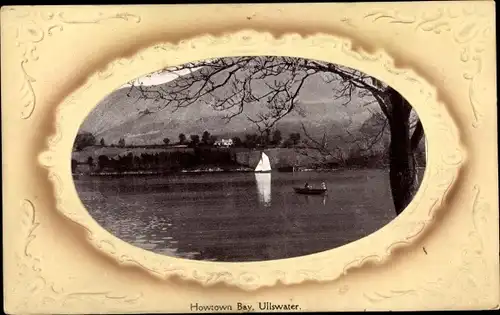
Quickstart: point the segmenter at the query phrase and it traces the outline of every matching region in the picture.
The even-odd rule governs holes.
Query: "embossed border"
[[[66,6],[2,7],[2,97],[4,177],[4,239],[4,278],[5,308],[7,313],[80,313],[189,311],[188,300],[193,299],[233,303],[241,298],[255,303],[257,299],[276,301],[296,301],[307,311],[354,310],[478,309],[499,308],[498,203],[496,130],[495,10],[493,1],[460,1],[432,2],[423,1],[407,3],[350,3],[271,5],[256,5],[170,6],[108,6]],[[467,153],[457,181],[448,192],[449,197],[435,214],[435,222],[404,250],[393,254],[386,264],[362,268],[334,281],[324,283],[310,282],[297,286],[278,285],[257,291],[245,292],[220,286],[205,288],[195,283],[173,281],[157,281],[139,268],[121,268],[114,259],[109,260],[85,240],[84,230],[67,221],[55,208],[51,185],[36,158],[53,123],[54,105],[86,79],[89,69],[95,69],[116,56],[130,56],[131,39],[153,33],[146,40],[152,43],[167,37],[175,42],[182,33],[186,38],[204,32],[212,34],[245,28],[281,34],[294,30],[304,36],[319,32],[357,37],[356,47],[384,47],[399,65],[406,62],[436,87],[441,100],[449,106]],[[57,49],[77,42],[83,38],[90,39],[90,44],[76,51]],[[112,69],[102,75],[118,76]],[[144,40],[131,49],[143,47]],[[429,182],[428,189],[434,189],[434,183]],[[61,229],[70,239],[61,237]],[[71,121],[74,115],[69,114],[65,119]],[[77,66],[85,60],[85,67]]]
[[[436,213],[441,209],[448,192],[454,184],[459,170],[466,157],[465,150],[461,144],[456,125],[448,111],[446,104],[439,100],[437,89],[409,68],[402,69],[394,66],[392,58],[382,50],[371,53],[353,50],[350,40],[326,34],[320,34],[304,37],[298,34],[286,34],[278,39],[269,33],[246,30],[220,36],[203,36],[185,39],[178,43],[161,43],[141,50],[131,57],[114,60],[103,70],[92,75],[85,84],[69,95],[57,108],[56,133],[48,139],[48,150],[42,153],[39,160],[49,171],[49,177],[55,188],[58,210],[68,218],[86,230],[88,239],[97,249],[124,265],[136,265],[154,276],[165,279],[174,276],[197,282],[205,286],[223,283],[247,290],[253,290],[280,282],[284,284],[297,284],[307,280],[322,281],[332,281],[356,268],[370,264],[379,264],[387,262],[394,251],[410,245],[432,225]],[[215,57],[265,54],[295,56],[335,62],[363,71],[378,78],[392,86],[405,96],[414,107],[422,121],[426,134],[436,135],[427,139],[428,149],[428,163],[421,187],[412,202],[398,218],[369,236],[335,249],[296,258],[250,263],[227,263],[194,261],[164,256],[135,247],[113,236],[94,221],[80,202],[73,183],[70,168],[71,145],[80,125],[64,118],[70,115],[79,117],[80,123],[105,95],[125,82],[149,72],[191,61]],[[307,53],[299,55],[290,54],[297,46]],[[27,104],[34,108],[34,95],[33,101]],[[432,189],[428,189],[429,183],[433,183]],[[68,208],[68,204],[80,206]],[[31,78],[27,75],[28,85]]]

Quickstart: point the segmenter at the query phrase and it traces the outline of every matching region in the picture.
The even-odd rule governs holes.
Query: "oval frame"
[[[222,283],[246,290],[253,290],[280,282],[284,284],[297,284],[307,280],[320,281],[333,281],[351,270],[370,264],[380,264],[389,260],[396,249],[411,246],[432,224],[436,213],[443,208],[443,202],[454,183],[465,160],[465,150],[461,143],[456,125],[446,107],[438,98],[437,90],[411,69],[400,69],[394,66],[393,60],[386,52],[366,53],[353,50],[350,40],[325,34],[303,37],[297,34],[287,34],[277,39],[270,33],[251,31],[240,31],[216,37],[209,35],[184,40],[176,44],[168,43],[156,44],[141,50],[129,58],[122,58],[112,61],[104,70],[92,74],[85,83],[66,97],[56,110],[56,132],[48,138],[48,148],[39,154],[39,162],[47,169],[50,182],[54,185],[55,197],[58,211],[87,231],[87,239],[96,249],[113,258],[122,265],[135,265],[154,276],[165,279],[175,276],[207,286]],[[423,180],[418,191],[409,205],[398,217],[372,234],[342,246],[318,253],[286,259],[252,262],[206,262],[165,256],[131,245],[108,232],[93,219],[79,199],[71,173],[71,152],[74,140],[81,124],[93,108],[109,93],[125,83],[148,73],[193,61],[220,57],[243,56],[265,55],[288,56],[327,61],[356,69],[379,79],[393,87],[408,100],[421,120],[426,136],[427,162]]]

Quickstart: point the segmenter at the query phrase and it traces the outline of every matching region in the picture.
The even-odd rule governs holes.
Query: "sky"
[[[165,83],[176,79],[191,72],[195,72],[202,68],[200,67],[196,68],[190,69],[182,69],[177,71],[171,70],[162,70],[151,74],[145,75],[134,80],[121,86],[120,88],[131,87],[131,82],[135,85],[149,86],[153,86]]]

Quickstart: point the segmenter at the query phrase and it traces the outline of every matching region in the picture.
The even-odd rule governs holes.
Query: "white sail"
[[[270,172],[271,170],[270,160],[269,159],[267,155],[263,152],[262,152],[260,160],[255,169],[255,172]]]
[[[271,173],[256,173],[255,176],[258,192],[260,202],[266,206],[266,207],[270,205],[271,201]]]

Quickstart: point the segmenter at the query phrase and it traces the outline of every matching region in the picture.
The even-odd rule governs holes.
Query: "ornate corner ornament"
[[[483,69],[483,54],[486,44],[492,40],[494,29],[494,25],[488,23],[488,12],[479,10],[481,9],[472,3],[462,8],[456,10],[451,7],[446,8],[442,7],[418,16],[393,10],[376,10],[368,13],[363,16],[364,20],[369,20],[374,23],[406,24],[414,27],[415,31],[429,32],[433,33],[437,36],[451,36],[455,44],[459,46],[460,55],[456,56],[464,65],[465,70],[462,74],[463,79],[468,82],[468,91],[470,110],[472,117],[472,125],[475,129],[480,125],[482,117],[481,112],[481,105],[477,97],[477,77],[480,76]]]
[[[434,222],[434,216],[443,206],[445,198],[455,182],[459,170],[466,158],[457,128],[448,111],[448,105],[438,101],[437,89],[411,70],[395,68],[392,57],[380,50],[374,53],[357,52],[352,49],[350,40],[324,34],[305,36],[290,33],[278,38],[268,33],[249,31],[241,31],[217,37],[207,35],[185,40],[177,44],[167,43],[156,44],[137,52],[133,57],[113,60],[106,69],[90,76],[85,84],[69,95],[57,108],[56,133],[48,138],[48,149],[40,155],[40,163],[49,170],[49,180],[54,184],[58,211],[87,231],[87,239],[96,249],[113,258],[122,265],[136,265],[152,276],[164,279],[174,276],[197,282],[205,286],[223,283],[247,290],[253,290],[278,283],[297,284],[306,281],[333,281],[353,270],[369,264],[381,264],[391,259],[394,250],[411,246]],[[381,229],[369,236],[335,249],[301,257],[271,261],[238,263],[204,262],[181,259],[157,254],[131,245],[113,236],[94,221],[80,201],[73,183],[70,165],[70,158],[73,141],[79,125],[98,102],[111,91],[122,84],[146,73],[196,60],[218,57],[249,55],[289,55],[298,47],[303,48],[300,57],[335,62],[364,72],[374,76],[392,86],[408,99],[418,113],[427,134],[436,135],[428,138],[428,162],[423,181],[419,190],[412,202],[400,216]]]
[[[21,299],[16,306],[16,310],[22,312],[28,309],[44,309],[53,305],[60,305],[65,306],[75,302],[79,303],[83,301],[85,305],[100,304],[107,303],[111,305],[125,305],[132,306],[140,305],[144,295],[140,292],[132,295],[108,291],[97,291],[89,290],[71,291],[65,290],[64,285],[53,281],[44,274],[42,259],[41,254],[34,249],[33,243],[37,241],[38,231],[40,223],[36,215],[36,207],[35,203],[27,199],[23,199],[20,204],[21,210],[19,214],[21,217],[21,225],[19,231],[23,239],[23,245],[16,254],[16,259],[18,271],[17,282],[12,286],[15,292],[19,291],[19,296]],[[26,288],[29,290],[30,294],[25,296]]]
[[[90,16],[84,19],[68,16],[63,12],[57,12],[37,11],[29,7],[21,7],[19,8],[7,7],[2,9],[14,15],[15,20],[21,20],[24,22],[16,24],[15,46],[20,48],[21,61],[20,66],[23,77],[22,84],[20,88],[21,118],[25,120],[30,118],[35,110],[37,103],[37,98],[34,85],[37,82],[29,70],[29,64],[39,61],[39,56],[37,50],[38,45],[52,36],[56,36],[58,32],[63,32],[67,26],[70,28],[75,25],[88,24],[99,24],[111,20],[121,20],[127,22],[132,22],[139,23],[141,20],[140,16],[128,13],[122,13],[110,14],[98,13],[97,16]]]

